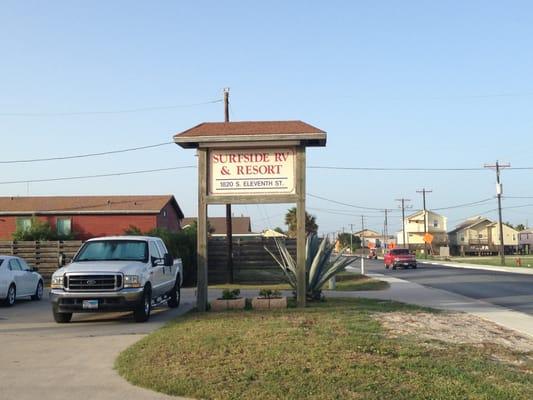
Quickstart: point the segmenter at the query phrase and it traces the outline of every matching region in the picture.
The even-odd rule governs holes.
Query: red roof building
[[[141,195],[139,196],[69,196],[7,197],[0,197],[0,239],[11,240],[13,235],[17,228],[26,228],[30,226],[33,218],[49,223],[52,229],[61,236],[73,235],[75,239],[85,240],[92,237],[123,234],[130,226],[134,226],[145,232],[155,228],[165,228],[171,231],[181,230],[181,220],[185,217],[173,195]]]

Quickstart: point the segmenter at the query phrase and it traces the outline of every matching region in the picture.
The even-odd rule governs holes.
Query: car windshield
[[[392,254],[397,255],[407,255],[409,254],[409,250],[407,249],[396,249],[392,251]]]
[[[112,261],[121,260],[132,261],[147,262],[148,258],[148,247],[146,241],[132,240],[105,240],[100,241],[91,241],[85,243],[73,261],[79,262],[88,261]]]

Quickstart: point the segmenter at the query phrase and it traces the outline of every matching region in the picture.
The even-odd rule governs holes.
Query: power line
[[[0,160],[0,164],[9,164],[26,163],[41,162],[63,160],[75,159],[92,157],[99,156],[129,152],[147,149],[165,146],[167,145],[174,144],[174,142],[164,142],[161,143],[150,145],[136,147],[116,150],[110,151],[91,153],[73,155],[65,156],[60,156],[44,158],[27,159],[15,160]]]
[[[452,206],[437,208],[433,208],[430,210],[436,211],[452,209],[459,208],[467,207],[471,206],[480,205],[492,200],[494,199],[492,198],[488,198],[483,200],[473,202],[456,205]]]
[[[181,108],[185,108],[203,105],[213,104],[222,102],[222,99],[212,100],[203,102],[177,105],[159,106],[154,106],[131,109],[116,110],[108,111],[104,110],[90,111],[66,112],[40,112],[10,113],[0,113],[0,116],[17,117],[41,117],[66,116],[87,115],[118,114],[131,113],[146,112]]]
[[[456,172],[479,171],[484,171],[486,168],[478,167],[450,168],[432,168],[410,167],[395,167],[397,168],[389,167],[352,167],[330,166],[323,166],[311,165],[306,168],[312,169],[335,170],[343,170],[366,171],[379,171],[402,172]],[[533,166],[528,166],[524,167],[511,167],[507,170],[533,170]]]
[[[0,185],[27,183],[53,182],[58,181],[76,180],[96,178],[119,176],[142,174],[175,170],[183,169],[196,168],[195,164],[186,166],[164,168],[144,170],[132,171],[119,172],[115,173],[101,174],[78,176],[53,178],[37,179],[23,180],[11,181],[0,181]]]
[[[346,170],[369,171],[396,171],[400,172],[411,171],[483,171],[485,168],[479,168],[475,167],[469,168],[429,168],[407,167],[400,167],[396,168],[390,167],[351,167],[329,166],[309,166],[306,168],[313,169],[338,170]],[[533,167],[530,168],[533,169]]]
[[[371,210],[381,211],[385,208],[379,208],[360,206],[347,203],[341,202],[323,197],[307,193],[307,196],[322,200],[331,202],[337,204],[346,206],[360,209]]]

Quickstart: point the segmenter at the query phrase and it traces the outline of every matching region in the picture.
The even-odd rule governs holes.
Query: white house
[[[433,237],[432,245],[437,247],[446,246],[448,242],[447,229],[447,218],[435,212],[427,210],[421,210],[405,218],[405,243],[403,242],[404,234],[403,229],[397,233],[397,243],[401,246],[421,247],[425,244],[424,237],[425,233],[430,233]]]
[[[468,219],[449,232],[449,239],[452,252],[459,254],[494,254],[498,253],[500,243],[499,224],[485,217],[477,216]],[[504,224],[503,223],[504,244],[506,252],[514,252],[518,245],[518,231]]]

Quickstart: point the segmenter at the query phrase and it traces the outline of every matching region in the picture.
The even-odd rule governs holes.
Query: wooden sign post
[[[262,121],[260,122],[240,122],[204,123],[174,136],[174,142],[184,148],[196,148],[198,157],[198,211],[197,266],[198,270],[197,289],[197,306],[199,311],[206,311],[208,302],[208,241],[207,228],[208,206],[212,204],[248,204],[297,203],[297,306],[305,307],[306,299],[305,241],[306,146],[326,146],[326,132],[300,121]]]

